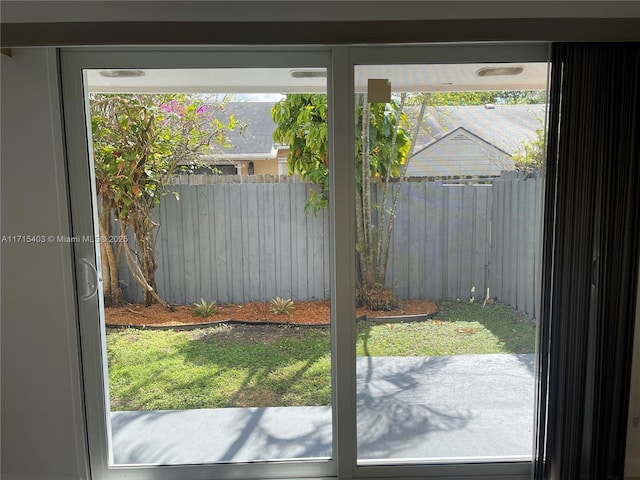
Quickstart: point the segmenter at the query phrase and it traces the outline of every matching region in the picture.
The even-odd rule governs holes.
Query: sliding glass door
[[[544,176],[544,143],[547,89],[547,64],[543,62],[401,64],[355,65],[356,153],[356,249],[358,253],[356,370],[357,374],[358,464],[501,462],[531,461],[533,439],[535,336],[539,313],[541,228]]]
[[[64,100],[78,297],[90,453],[94,478],[173,478],[178,468],[184,478],[421,477],[452,475],[529,477],[534,423],[535,339],[539,304],[540,250],[546,107],[547,49],[545,45],[446,46],[183,50],[70,50],[62,53]]]
[[[545,49],[493,49],[487,45],[448,50],[420,47],[397,50],[390,48],[353,50],[351,56],[354,73],[356,280],[356,377],[357,463],[359,472],[386,474],[393,472],[431,472],[481,472],[480,466],[514,474],[526,471],[532,458],[534,432],[536,328],[540,314],[541,254],[548,77]]]
[[[151,478],[169,474],[175,467],[224,476],[236,470],[247,476],[331,475],[334,471],[333,443],[329,212],[313,215],[305,213],[305,202],[321,190],[279,171],[279,162],[293,156],[293,145],[285,127],[292,122],[287,101],[299,92],[312,92],[319,100],[316,110],[306,112],[327,135],[327,88],[328,54],[324,52],[253,54],[237,51],[225,58],[192,54],[186,63],[183,54],[129,55],[127,60],[87,60],[87,54],[66,54],[69,96],[67,115],[75,127],[70,139],[70,171],[73,179],[91,179],[82,193],[74,182],[74,238],[78,238],[76,254],[91,276],[97,270],[98,288],[80,299],[84,362],[93,386],[88,388],[88,419],[95,478],[113,478],[133,474]]]

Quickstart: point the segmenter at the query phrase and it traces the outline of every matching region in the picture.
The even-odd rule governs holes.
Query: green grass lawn
[[[358,325],[357,354],[369,356],[438,356],[499,353],[533,353],[535,341],[535,326],[526,316],[512,309],[499,305],[488,305],[465,303],[439,303],[439,311],[432,321],[395,324],[375,324],[367,321]]]
[[[329,405],[331,398],[330,375],[330,337],[328,328],[288,327],[249,325],[222,325],[212,328],[183,332],[124,329],[107,331],[107,346],[109,370],[109,385],[112,410],[137,410],[314,405]],[[527,318],[511,309],[497,305],[453,303],[440,305],[440,312],[433,320],[400,324],[376,324],[365,322],[358,324],[357,354],[373,356],[432,356],[495,353],[534,353],[535,327]]]

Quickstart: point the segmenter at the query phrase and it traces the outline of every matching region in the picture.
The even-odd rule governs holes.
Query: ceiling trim
[[[238,22],[75,22],[53,23],[2,23],[1,42],[3,47],[126,45],[318,45],[357,44],[504,41],[640,41],[640,18],[524,18],[518,19],[360,21]]]
[[[395,0],[391,1],[335,0],[211,0],[205,1],[189,0],[41,0],[2,0],[1,5],[2,10],[1,21],[7,23],[78,22],[105,21],[172,21],[185,22],[194,21],[237,22],[254,21],[258,22],[341,21],[375,21],[479,19],[555,18],[640,18],[640,4],[636,1],[591,0],[587,1],[563,0],[523,0],[515,1],[493,0]]]

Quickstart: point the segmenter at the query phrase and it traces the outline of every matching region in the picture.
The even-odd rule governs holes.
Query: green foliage
[[[276,296],[274,299],[270,300],[269,305],[269,311],[274,314],[278,315],[283,314],[290,314],[294,307],[294,302],[290,299],[284,299]]]
[[[328,204],[328,151],[327,102],[325,94],[289,94],[272,108],[272,117],[277,126],[273,134],[274,141],[289,146],[288,166],[289,174],[298,174],[305,179],[321,187],[320,192],[313,192],[307,202],[306,208],[316,212]],[[369,144],[371,155],[371,175],[375,178],[398,177],[399,169],[406,159],[410,145],[408,132],[403,128],[407,118],[400,112],[396,101],[389,104],[371,104],[371,114]],[[359,166],[362,161],[362,105],[356,106],[356,150],[354,159]],[[393,133],[398,126],[395,149],[391,148]],[[357,182],[361,180],[361,168],[357,168],[358,175]]]
[[[400,111],[398,103],[394,100],[390,103],[375,103],[370,105],[369,145],[370,159],[370,167],[371,177],[380,181],[387,178],[398,178],[401,166],[405,163],[411,145],[410,134],[406,128],[407,124],[406,114]],[[356,156],[357,166],[361,165],[363,148],[362,139],[362,117],[363,106],[359,102],[356,111]],[[356,168],[356,175],[357,185],[361,186],[362,168]],[[395,145],[392,146],[393,132],[397,131]]]
[[[327,103],[325,94],[292,94],[274,105],[271,114],[277,126],[272,136],[276,142],[289,146],[289,153],[287,161],[289,175],[297,174],[313,183],[321,186],[320,192],[314,192],[307,202],[306,208],[311,209],[315,212],[326,205],[328,201],[328,140]]]
[[[216,313],[217,313],[217,301],[206,302],[202,297],[201,300],[202,301],[194,303],[193,315],[201,317],[208,317]]]
[[[497,104],[501,105],[512,104],[539,104],[546,103],[546,91],[542,90],[518,90],[514,91],[473,91],[451,92],[429,92],[430,105],[441,106],[484,105],[489,104]],[[409,104],[421,104],[423,93],[412,94],[408,99]]]
[[[212,145],[228,146],[228,131],[235,128],[236,120],[232,117],[228,124],[223,124],[213,115],[220,106],[206,105],[202,102],[183,94],[116,95],[99,94],[93,95],[90,102],[95,173],[98,193],[106,204],[116,212],[120,220],[128,223],[130,210],[139,208],[142,203],[148,207],[158,203],[162,188],[177,171],[197,164],[201,155],[209,152]]]
[[[545,132],[543,128],[536,129],[536,137],[531,141],[523,143],[519,152],[515,153],[513,157],[514,158],[517,169],[526,173],[536,175],[541,173],[545,164],[546,154]]]
[[[127,245],[123,244],[129,269],[141,271],[133,274],[145,293],[145,305],[161,300],[156,292],[155,277],[154,237],[153,232],[157,224],[152,215],[153,207],[158,204],[169,179],[183,167],[197,164],[202,154],[209,153],[213,146],[224,147],[228,145],[228,132],[236,127],[237,122],[232,116],[226,124],[215,118],[215,113],[222,105],[206,104],[196,98],[181,94],[151,94],[147,95],[107,94],[97,94],[90,98],[94,167],[100,211],[113,212],[119,221],[120,231],[124,234],[126,227],[132,227],[138,248],[136,254],[137,268],[132,262],[133,255],[129,254]]]

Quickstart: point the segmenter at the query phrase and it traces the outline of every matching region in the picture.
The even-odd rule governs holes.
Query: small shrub
[[[274,314],[278,315],[283,314],[290,314],[294,307],[294,302],[290,299],[285,299],[278,297],[276,297],[269,302],[269,311]]]
[[[208,317],[216,313],[217,311],[216,305],[216,301],[208,302],[201,298],[201,302],[197,303],[194,303],[193,315],[201,317]]]
[[[379,310],[388,311],[393,310],[399,307],[399,302],[394,293],[394,289],[391,287],[386,287],[377,283],[372,286],[362,285],[357,288],[356,295],[356,303],[358,307],[365,307],[371,310]]]

